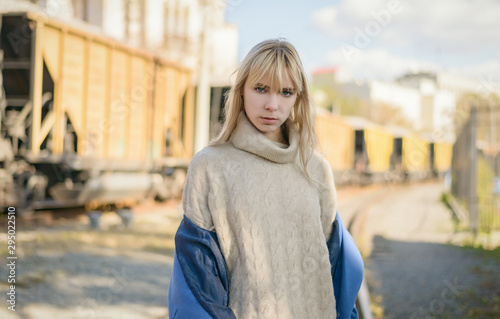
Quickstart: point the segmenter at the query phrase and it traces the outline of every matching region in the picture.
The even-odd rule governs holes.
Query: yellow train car
[[[350,116],[345,119],[355,129],[354,154],[354,158],[353,167],[355,171],[359,176],[360,182],[364,183],[368,182],[379,182],[388,180],[391,177],[386,173],[390,171],[390,158],[393,151],[393,135],[382,126],[381,126],[363,118]]]
[[[0,189],[1,206],[12,204],[35,208],[65,205],[86,205],[91,208],[106,204],[123,205],[153,196],[165,197],[168,193],[168,178],[163,173],[169,169],[187,165],[193,154],[194,89],[191,83],[191,71],[183,66],[161,59],[146,51],[128,46],[99,34],[85,24],[71,24],[32,12],[9,12],[1,14],[2,80],[7,116],[2,118],[2,134],[0,142],[11,156],[2,159],[4,176],[14,164],[19,169]],[[18,185],[28,185],[21,190]]]
[[[434,174],[438,176],[442,175],[447,172],[450,171],[451,167],[453,151],[453,144],[449,142],[438,142],[436,141],[431,144],[431,168]]]
[[[422,138],[412,135],[403,137],[403,149],[402,164],[403,168],[407,173],[414,174],[418,174],[421,178],[425,177],[429,171],[430,165],[430,149],[429,142]]]
[[[191,73],[190,71],[168,61],[157,59],[154,92],[154,112],[153,119],[152,138],[149,149],[150,153],[150,158],[157,160],[164,159],[177,159],[189,162],[194,154],[194,87],[191,83]]]
[[[318,137],[319,151],[324,154],[331,166],[338,183],[346,182],[350,177],[347,173],[352,170],[354,159],[354,131],[352,127],[341,118],[321,109],[318,109],[315,121],[315,131]]]
[[[365,136],[366,148],[369,160],[368,167],[370,172],[379,173],[384,173],[390,169],[390,156],[393,150],[393,138],[391,134],[386,131],[382,128],[366,128],[365,131]]]
[[[404,128],[392,126],[386,126],[386,127],[394,137],[394,143],[393,152],[391,156],[391,170],[395,180],[400,180],[413,179],[419,180],[429,177],[431,173],[431,148],[429,140],[410,131]]]

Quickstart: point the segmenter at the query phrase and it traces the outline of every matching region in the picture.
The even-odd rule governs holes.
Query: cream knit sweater
[[[216,146],[208,147],[196,154],[191,163],[183,196],[184,214],[200,227],[216,232],[228,267],[230,282],[229,305],[239,319],[255,318],[262,319],[290,318],[305,319],[336,318],[335,303],[327,244],[336,210],[336,195],[331,168],[324,158],[315,153],[307,166],[311,179],[315,181],[315,186],[305,177],[298,165],[298,131],[288,122],[290,146],[278,145],[268,139],[253,126],[242,112],[238,120],[238,125],[229,142]]]

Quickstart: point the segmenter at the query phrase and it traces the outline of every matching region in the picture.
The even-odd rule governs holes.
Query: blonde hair
[[[302,64],[298,53],[292,44],[282,39],[270,39],[262,42],[253,47],[244,59],[237,73],[236,81],[226,96],[224,111],[225,119],[221,132],[209,145],[215,145],[227,142],[230,138],[237,125],[237,120],[240,113],[244,109],[242,93],[246,80],[255,83],[267,74],[277,87],[282,87],[285,71],[289,76],[297,93],[297,99],[289,117],[299,132],[299,156],[302,168],[307,176],[306,165],[312,155],[316,140],[314,129],[314,108],[310,99],[308,84]]]

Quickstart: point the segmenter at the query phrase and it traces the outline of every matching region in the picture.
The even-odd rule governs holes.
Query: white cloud
[[[330,35],[331,30],[334,29],[345,31],[346,32],[338,32],[336,36],[344,36],[353,32],[354,27],[363,27],[368,21],[377,19],[373,16],[379,16],[381,11],[389,9],[386,1],[380,0],[372,0],[368,2],[361,0],[344,0],[337,6],[331,6],[320,9],[314,12],[311,16],[312,23],[318,29]],[[327,12],[330,13],[335,13],[334,18],[329,20]],[[403,8],[400,2],[398,7]],[[390,14],[392,19],[394,14]]]
[[[327,58],[330,64],[338,66],[345,80],[353,79],[374,80],[391,80],[408,72],[419,71],[431,71],[439,69],[437,65],[420,61],[413,59],[402,58],[391,54],[386,50],[378,49],[360,51],[349,60],[346,58],[345,54],[341,49],[337,49],[328,53]]]
[[[469,53],[485,49],[500,48],[500,42],[500,1],[486,0],[442,0],[438,1],[426,0],[417,1],[403,0],[392,0],[388,1],[378,0],[367,1],[361,0],[344,0],[336,6],[332,6],[316,11],[311,17],[314,26],[337,40],[352,41],[356,33],[356,28],[364,31],[378,22],[381,27],[381,32],[374,37],[370,47],[406,48],[410,45],[413,50],[438,47],[451,54]]]
[[[490,60],[485,62],[478,64],[470,66],[457,68],[452,68],[451,71],[467,76],[472,77],[477,77],[496,78],[500,80],[498,77],[500,74],[500,61]]]
[[[313,12],[312,17],[312,22],[315,27],[319,29],[321,29],[325,31],[329,31],[329,27],[335,25],[336,23],[337,13],[337,9],[334,7],[327,7],[320,10]]]
[[[450,69],[450,73],[458,74],[467,77],[476,81],[480,91],[485,92],[500,92],[500,61],[490,60],[483,63],[478,64],[470,66]]]
[[[500,61],[492,60],[477,64],[464,67],[457,67],[445,69],[435,63],[431,63],[412,58],[405,58],[391,54],[389,51],[381,49],[367,50],[361,50],[352,56],[350,60],[346,59],[345,53],[340,48],[329,52],[327,55],[328,63],[339,67],[338,76],[339,81],[364,80],[362,81],[375,80],[381,80],[390,81],[408,72],[445,72],[457,75],[463,76],[489,89],[500,90]]]
[[[351,30],[342,25],[338,20],[338,11],[336,7],[330,6],[314,12],[311,17],[311,22],[314,27],[332,37],[349,34],[347,33]]]
[[[500,78],[500,13],[500,1],[488,0],[442,0],[438,1],[426,0],[417,1],[405,0],[374,0],[370,1],[358,0],[343,0],[337,5],[324,8],[313,13],[311,19],[314,27],[331,37],[338,47],[327,54],[328,63],[338,66],[346,73],[351,74],[354,78],[375,79],[391,79],[411,70],[443,71],[444,70],[474,78],[490,78],[498,82]]]

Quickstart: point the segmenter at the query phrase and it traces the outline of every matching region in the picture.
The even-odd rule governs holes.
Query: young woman
[[[327,161],[314,150],[314,120],[306,78],[298,53],[289,42],[279,39],[260,42],[248,54],[241,65],[225,106],[225,123],[219,136],[207,147],[196,155],[191,162],[183,195],[184,218],[176,235],[176,252],[169,290],[169,318],[315,318],[357,318],[357,312],[354,305],[362,279],[363,265],[358,251],[336,212],[336,193],[331,169]]]

